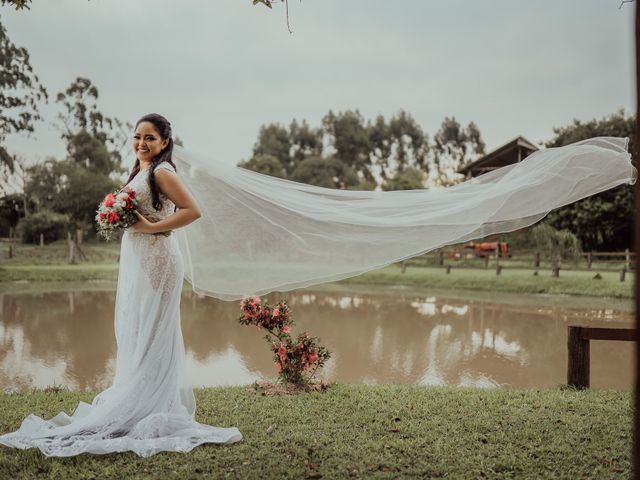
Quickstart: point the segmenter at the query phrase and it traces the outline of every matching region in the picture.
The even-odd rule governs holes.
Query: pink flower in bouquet
[[[286,334],[290,333],[290,327],[287,325],[286,325],[282,328],[282,332]]]
[[[282,369],[282,366],[280,362],[274,362],[276,368],[279,373]]]
[[[110,194],[107,194],[104,200],[104,205],[107,207],[112,207],[115,203],[116,199],[114,194],[112,193],[108,193]]]
[[[117,222],[118,221],[120,217],[116,212],[112,211],[110,212],[108,212],[107,217],[108,222],[113,224]]]
[[[274,318],[279,316],[280,315],[280,311],[279,307],[277,307],[273,310],[272,317]]]

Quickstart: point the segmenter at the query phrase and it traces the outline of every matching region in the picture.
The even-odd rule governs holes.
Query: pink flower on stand
[[[286,362],[286,347],[281,343],[278,349],[278,355],[282,363]]]

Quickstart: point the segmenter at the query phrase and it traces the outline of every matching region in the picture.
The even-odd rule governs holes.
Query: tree
[[[10,39],[4,26],[0,22],[0,86],[0,147],[0,191],[4,191],[9,178],[15,171],[14,159],[2,145],[9,134],[16,133],[33,133],[35,121],[42,120],[38,110],[38,102],[48,99],[47,91],[41,84],[31,65],[28,52],[25,48],[16,46]]]
[[[289,134],[286,128],[276,123],[261,126],[259,131],[258,138],[253,148],[253,157],[268,156],[272,156],[278,159],[288,172],[292,171],[295,166],[291,160],[291,146]]]
[[[0,5],[4,6],[7,5],[14,6],[16,10],[26,9],[30,9],[29,3],[30,5],[31,1],[32,0],[0,0]]]
[[[34,201],[38,211],[49,210],[59,213],[68,214],[78,228],[87,227],[93,223],[96,209],[106,192],[114,190],[119,184],[106,174],[92,171],[70,159],[60,161],[50,158],[42,163],[28,168],[29,179],[25,187],[25,194]]]
[[[462,175],[456,173],[457,169],[464,163],[472,161],[484,154],[485,146],[478,128],[472,121],[465,129],[452,117],[445,117],[438,132],[435,134],[431,157],[428,168],[428,181],[429,185],[449,186],[463,181]]]
[[[417,167],[407,167],[402,170],[398,170],[392,178],[385,181],[381,186],[382,189],[386,191],[399,190],[407,190],[420,189],[424,188],[424,181],[425,173]]]
[[[424,168],[429,149],[428,138],[414,118],[408,113],[402,110],[389,120],[388,124],[380,114],[375,122],[368,125],[368,131],[371,150],[371,156],[375,164],[379,169],[381,179],[385,180],[393,176],[396,172],[400,172],[409,166],[420,169]]]
[[[296,164],[305,158],[311,156],[319,156],[322,152],[322,131],[319,129],[310,128],[305,119],[299,124],[295,118],[289,126],[289,136],[290,154],[292,158],[294,169]]]
[[[61,124],[62,136],[67,142],[67,149],[70,157],[76,161],[94,169],[99,169],[104,173],[108,174],[112,172],[121,173],[125,171],[121,166],[121,151],[128,145],[129,133],[134,127],[130,124],[104,115],[97,109],[98,89],[88,78],[77,77],[64,92],[58,92],[56,101],[63,105],[64,111],[58,115]]]
[[[286,178],[286,172],[282,164],[279,159],[272,155],[260,155],[260,156],[252,158],[246,161],[238,163],[238,166],[247,169],[260,173],[280,178]]]
[[[352,111],[349,110],[335,114],[331,111],[323,118],[322,123],[324,132],[328,137],[332,149],[334,150],[333,155],[354,171],[363,176],[364,180],[371,182],[375,182],[371,167],[372,165],[370,157],[371,145],[368,132],[363,118],[358,110]]]
[[[633,230],[631,220],[634,214],[633,185],[621,185],[620,186],[586,198],[550,212],[545,221],[557,229],[568,229],[578,237],[584,250],[621,250],[632,246]],[[615,113],[598,120],[594,119],[585,123],[575,119],[569,126],[554,128],[555,137],[545,144],[549,147],[562,146],[592,137],[601,136],[630,137],[629,151],[636,155],[637,142],[635,136],[635,117],[625,115],[623,109]]]
[[[299,182],[323,187],[332,188],[345,189],[359,185],[359,178],[355,170],[337,158],[333,157],[324,158],[320,157],[308,157],[301,161],[291,175],[291,180]]]
[[[26,198],[24,193],[12,193],[0,198],[0,232],[2,232],[3,236],[8,236],[10,229],[16,227],[20,219],[26,215],[25,209],[25,205],[27,205]],[[34,208],[32,204],[30,208]]]

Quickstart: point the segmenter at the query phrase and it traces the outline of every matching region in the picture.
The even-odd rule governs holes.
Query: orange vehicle
[[[478,243],[474,242],[470,242],[464,245],[465,251],[473,250],[476,257],[483,257],[494,254],[497,248],[500,257],[506,257],[511,256],[509,249],[509,246],[507,242],[482,242]]]

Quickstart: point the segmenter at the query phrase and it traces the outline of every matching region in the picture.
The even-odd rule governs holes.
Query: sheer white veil
[[[198,154],[176,145],[172,156],[180,177],[201,208],[202,217],[176,232],[185,267],[185,276],[196,292],[226,300],[237,300],[248,295],[290,290],[351,277],[444,246],[518,229],[536,223],[554,209],[625,183],[635,184],[637,171],[631,163],[627,138],[597,137],[565,146],[536,151],[521,162],[503,167],[450,187],[402,191],[359,191],[324,188],[277,178],[216,161],[205,154]]]

